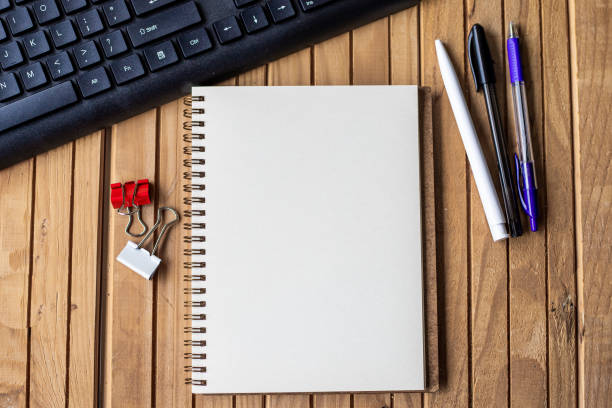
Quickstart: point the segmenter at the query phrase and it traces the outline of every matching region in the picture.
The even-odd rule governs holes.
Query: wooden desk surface
[[[434,395],[402,394],[193,398],[184,384],[182,262],[182,231],[173,230],[162,251],[165,265],[154,282],[147,282],[113,260],[127,239],[122,230],[126,219],[109,210],[108,182],[148,177],[155,182],[156,204],[182,207],[182,101],[174,102],[0,172],[0,407],[90,407],[100,403],[108,407],[254,407],[299,408],[496,406],[608,407],[612,396],[612,235],[607,228],[612,218],[612,110],[612,4],[602,0],[536,1],[424,0],[419,6],[235,78],[228,84],[421,84],[434,89],[434,134],[438,230],[441,391]],[[523,42],[542,211],[540,232],[493,245],[437,67],[433,40],[438,37],[446,43],[462,79],[486,153],[493,158],[483,99],[475,93],[464,50],[470,24],[480,22],[487,30],[497,64],[502,111],[511,112],[504,54],[506,26],[510,19],[519,23]],[[511,147],[514,143],[512,113],[504,115]],[[151,205],[143,213],[151,225],[153,212]]]

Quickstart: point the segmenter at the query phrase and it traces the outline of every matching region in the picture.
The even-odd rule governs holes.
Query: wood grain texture
[[[70,286],[69,331],[69,353],[68,406],[74,408],[97,407],[97,401],[99,346],[98,342],[99,326],[99,289],[102,260],[102,216],[104,204],[103,185],[104,168],[100,165],[104,162],[104,132],[100,131],[74,142],[74,187],[73,199],[75,203],[72,216],[72,257]]]
[[[573,198],[574,190],[572,161],[573,157],[569,50],[567,42],[569,25],[559,23],[568,20],[567,3],[548,0],[542,0],[542,64],[545,148],[546,200],[546,231],[548,290],[547,312],[548,316],[548,383],[549,406],[554,407],[576,407],[577,393],[576,303],[576,282],[574,208]]]
[[[576,186],[575,200],[576,204],[577,248],[579,304],[579,386],[580,392],[579,407],[609,406],[612,393],[612,281],[610,277],[610,265],[612,261],[612,237],[608,226],[612,217],[612,142],[610,135],[612,90],[611,73],[612,55],[609,51],[612,43],[612,7],[609,2],[591,0],[587,2],[570,2],[570,20],[572,67],[572,94],[574,129],[574,163]]]
[[[433,40],[439,38],[444,42],[458,72],[464,72],[464,28],[462,16],[463,3],[459,1],[445,1],[436,0],[421,3],[420,16],[420,43],[422,83],[432,89],[434,124],[433,128],[436,198],[438,278],[438,303],[440,347],[439,351],[440,373],[440,391],[435,394],[424,394],[424,407],[468,406],[469,392],[468,301],[467,294],[468,268],[467,179],[465,153],[439,72]]]
[[[127,243],[128,237],[124,232],[127,217],[119,215],[111,209],[108,222],[108,251],[106,284],[107,294],[106,308],[105,391],[105,407],[150,407],[153,399],[152,377],[153,373],[153,282],[145,280],[140,276],[118,262],[115,258]],[[156,111],[153,110],[113,126],[111,142],[110,175],[111,182],[124,182],[145,178],[155,181],[156,133]],[[149,226],[153,225],[153,204],[142,207],[143,218]]]
[[[233,408],[233,398],[231,395],[219,396],[208,396],[196,395],[195,401],[194,408]]]
[[[508,405],[508,257],[508,241],[493,242],[473,175],[470,168],[469,172],[470,244],[470,318],[472,367],[471,372],[471,387],[473,406],[478,407],[503,407]],[[470,0],[467,5],[466,36],[474,23],[480,23],[484,28],[494,61],[505,61],[505,31],[503,25],[501,3],[488,1]],[[492,139],[483,92],[476,92],[470,68],[466,67],[464,78],[470,109],[489,168],[496,183],[499,187],[495,150]],[[498,62],[495,66],[495,74],[498,79],[498,101],[501,112],[506,112],[505,93],[505,65]],[[510,152],[512,144],[508,144]]]
[[[531,407],[541,407],[547,404],[548,395],[547,372],[546,245],[547,224],[546,219],[546,175],[544,171],[545,156],[544,143],[542,83],[541,68],[541,6],[539,0],[522,4],[518,2],[505,2],[504,18],[506,22],[513,21],[518,23],[521,36],[530,40],[524,42],[521,51],[525,81],[529,84],[528,103],[530,114],[536,176],[540,184],[538,189],[539,207],[544,210],[540,218],[537,232],[530,232],[523,216],[523,236],[509,241],[510,307],[510,402],[512,406]],[[507,112],[507,133],[509,146],[514,146],[516,138],[512,113]],[[512,106],[511,93],[507,92],[507,106]]]
[[[69,280],[71,260],[71,215],[73,143],[70,143],[36,157],[35,209],[34,213],[33,258],[30,322],[31,326],[30,361],[30,407],[65,407],[66,401],[67,358],[69,287]]]
[[[183,132],[183,122],[190,119],[183,117],[184,105],[182,98],[160,107],[159,120],[159,136],[158,175],[155,186],[158,205],[174,208],[181,214],[182,222],[176,225],[166,234],[158,255],[163,261],[157,273],[156,314],[156,330],[155,401],[157,406],[164,407],[189,408],[192,404],[191,389],[185,382],[184,366],[190,363],[184,359],[184,353],[188,351],[184,343],[190,335],[183,333],[186,323],[183,319],[184,313],[190,313],[184,305],[185,300],[183,276],[185,272],[182,263],[187,259],[183,254],[183,239],[184,232],[180,225],[191,220],[184,217],[182,209],[184,192],[182,186],[186,183],[183,179],[183,173],[189,170],[183,166]]]
[[[351,80],[351,62],[350,55],[351,51],[350,47],[351,43],[350,38],[352,33],[347,33],[317,45],[313,46],[313,76],[315,85],[349,85]]]
[[[420,85],[419,32],[419,17],[420,5],[390,16],[389,21],[390,79],[392,85]]]
[[[353,408],[391,408],[391,394],[385,393],[379,393],[377,394],[355,394],[353,400]]]
[[[26,407],[26,397],[28,361],[28,334],[29,318],[28,314],[29,298],[29,279],[31,267],[31,238],[33,179],[34,158],[0,172],[0,185],[2,189],[0,196],[0,207],[6,215],[0,216],[0,407]]]
[[[358,85],[380,85],[389,83],[389,18],[384,18],[359,28],[353,31],[353,59],[352,63],[353,71],[353,84]]]
[[[319,394],[314,396],[313,408],[351,408],[351,396],[348,394]]]
[[[237,395],[235,399],[235,408],[265,408],[265,395]]]

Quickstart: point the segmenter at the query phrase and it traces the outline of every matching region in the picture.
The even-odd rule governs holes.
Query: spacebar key
[[[0,108],[0,132],[11,128],[74,103],[78,100],[77,95],[71,82],[69,81],[52,87]]]
[[[138,47],[156,40],[165,36],[176,32],[201,21],[200,14],[194,2],[190,2],[166,9],[145,19],[134,22],[127,27],[127,31],[133,46]]]

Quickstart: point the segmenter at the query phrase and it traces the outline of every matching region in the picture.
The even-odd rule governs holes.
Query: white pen
[[[435,40],[435,46],[440,70],[446,90],[466,152],[489,226],[494,242],[509,237],[505,218],[482,149],[457,76],[449,56],[441,40]]]

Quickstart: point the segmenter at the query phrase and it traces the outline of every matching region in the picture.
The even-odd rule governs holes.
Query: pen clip
[[[480,24],[474,24],[471,29],[468,38],[467,48],[468,58],[476,89],[478,93],[484,84],[491,83],[495,83],[495,75],[493,61],[487,41],[484,29]]]
[[[528,214],[529,214],[529,210],[525,201],[523,194],[523,185],[525,184],[520,182],[523,177],[519,160],[517,154],[514,154],[515,163],[516,169],[516,177],[518,194],[523,210]]]

